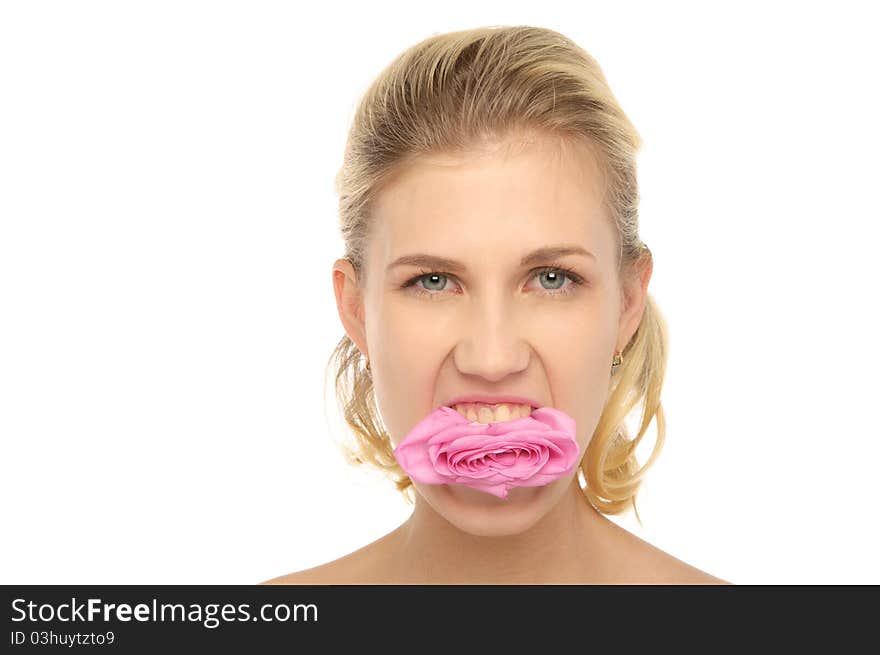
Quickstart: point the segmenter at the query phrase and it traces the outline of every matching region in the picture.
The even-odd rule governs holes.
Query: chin
[[[536,487],[515,487],[510,490],[506,499],[462,485],[420,485],[420,493],[436,512],[461,531],[476,536],[508,536],[521,533],[529,529],[547,513],[560,494],[559,481],[548,485]]]

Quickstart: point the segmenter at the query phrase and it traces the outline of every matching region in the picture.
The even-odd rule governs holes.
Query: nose
[[[514,301],[496,293],[491,300],[474,301],[473,305],[454,349],[453,357],[456,367],[462,374],[478,376],[490,382],[497,382],[509,375],[524,370],[528,365],[530,356],[528,346],[521,333],[519,315]]]

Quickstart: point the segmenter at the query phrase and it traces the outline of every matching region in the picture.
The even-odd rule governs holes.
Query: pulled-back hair
[[[617,242],[617,267],[622,280],[633,279],[642,255],[653,256],[638,235],[638,189],[635,159],[642,140],[617,102],[597,62],[583,49],[555,30],[529,26],[473,28],[429,37],[402,52],[378,75],[360,100],[348,135],[343,164],[335,180],[345,252],[363,286],[366,278],[365,257],[371,231],[370,211],[376,197],[393,175],[419,156],[441,153],[466,153],[486,142],[499,141],[518,133],[543,134],[586,146],[596,156],[604,183],[602,203],[613,224]],[[660,453],[665,435],[665,421],[660,398],[666,368],[668,341],[666,322],[649,293],[640,326],[622,352],[622,363],[612,375],[606,405],[577,470],[579,485],[591,505],[604,514],[623,514],[631,504],[640,523],[635,500],[645,474]],[[335,369],[336,400],[355,441],[342,449],[350,463],[370,465],[387,474],[409,502],[414,502],[412,482],[394,458],[391,440],[381,425],[370,370],[355,343],[346,334],[334,349],[327,366]],[[657,418],[657,436],[652,454],[640,470],[635,451],[653,418]],[[641,420],[635,437],[630,439],[625,419],[641,403]]]

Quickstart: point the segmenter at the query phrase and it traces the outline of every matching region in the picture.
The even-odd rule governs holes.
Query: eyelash
[[[562,273],[571,280],[572,284],[562,290],[539,292],[543,295],[550,296],[565,296],[574,292],[581,286],[585,284],[585,280],[575,272],[562,266],[556,265],[552,265],[534,269],[531,273],[530,279],[536,275],[549,272],[555,272]],[[439,275],[448,278],[455,279],[454,275],[448,274],[441,271],[425,271],[420,268],[420,274],[411,278],[404,283],[401,288],[412,288],[417,295],[427,295],[432,297],[436,297],[442,294],[442,291],[434,292],[418,287],[417,283],[424,278],[433,275]]]

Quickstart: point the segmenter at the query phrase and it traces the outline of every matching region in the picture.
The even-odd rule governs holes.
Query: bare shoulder
[[[382,584],[378,573],[381,569],[379,562],[383,552],[383,544],[386,538],[372,543],[344,556],[317,566],[273,578],[257,584],[264,585],[341,585]]]
[[[359,563],[358,551],[335,560],[313,567],[284,575],[259,583],[261,585],[328,585],[363,584],[363,567]]]
[[[317,585],[338,584],[339,574],[332,561],[326,564],[283,575],[258,583],[260,585]]]
[[[732,585],[732,583],[712,575],[680,560],[670,555],[665,554],[669,560],[664,567],[658,568],[656,579],[648,583],[651,584],[686,585]]]
[[[685,585],[732,585],[733,583],[714,576],[687,563],[660,549],[646,541],[621,528],[621,533],[627,542],[627,547],[622,550],[627,558],[630,572],[626,584]]]

